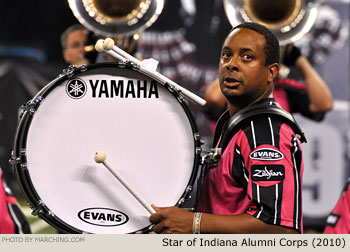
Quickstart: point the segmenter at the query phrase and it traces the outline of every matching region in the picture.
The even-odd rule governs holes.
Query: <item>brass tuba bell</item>
[[[320,0],[266,0],[262,1],[260,0],[223,0],[226,14],[231,25],[235,26],[243,22],[256,22],[264,25],[274,33],[278,39],[281,46],[283,46],[296,41],[305,35],[312,27],[316,20],[320,3]]]
[[[164,4],[164,0],[68,0],[69,5],[78,21],[88,29],[98,35],[109,37],[114,37],[132,35],[141,32],[151,26],[155,22],[162,11]]]

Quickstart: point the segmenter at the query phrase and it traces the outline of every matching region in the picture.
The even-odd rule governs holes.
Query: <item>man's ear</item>
[[[279,72],[279,65],[278,63],[274,63],[268,66],[268,82],[273,82],[273,81],[277,76]]]

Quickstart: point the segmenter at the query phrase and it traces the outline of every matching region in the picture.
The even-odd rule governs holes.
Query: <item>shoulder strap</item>
[[[300,142],[307,142],[304,133],[299,126],[292,115],[283,109],[275,105],[269,105],[265,103],[265,104],[252,105],[240,111],[230,118],[224,130],[222,131],[220,145],[217,147],[222,148],[222,153],[226,147],[235,133],[237,133],[241,127],[243,123],[253,118],[258,116],[271,115],[279,117],[279,118],[290,126],[294,132],[300,136]],[[217,143],[218,139],[215,144]]]
[[[212,148],[215,148],[220,139],[222,132],[223,132],[226,125],[226,122],[230,119],[229,115],[229,111],[227,109],[220,117],[217,122],[215,128],[214,136],[213,141]]]

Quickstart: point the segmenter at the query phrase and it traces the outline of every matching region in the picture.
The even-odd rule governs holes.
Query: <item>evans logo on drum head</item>
[[[89,208],[87,209],[82,210],[78,213],[78,217],[83,221],[90,224],[100,226],[119,226],[124,224],[128,222],[129,218],[127,215],[119,211],[113,209],[105,208]]]
[[[78,78],[76,79],[74,79],[67,82],[66,87],[66,92],[68,95],[70,97],[74,99],[79,99],[83,97],[86,94],[87,90],[87,86],[83,80]]]

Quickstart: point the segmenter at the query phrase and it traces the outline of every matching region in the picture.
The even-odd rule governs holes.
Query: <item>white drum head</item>
[[[97,151],[104,151],[107,155],[106,162],[114,169],[118,171],[146,202],[160,206],[171,206],[176,204],[188,185],[192,174],[195,161],[195,145],[193,126],[178,99],[166,88],[145,76],[131,70],[107,67],[100,67],[72,77],[53,88],[44,98],[34,115],[27,133],[26,154],[28,171],[35,190],[44,204],[63,224],[87,233],[132,233],[149,226],[149,214],[144,208],[102,164],[95,163],[94,156]]]

